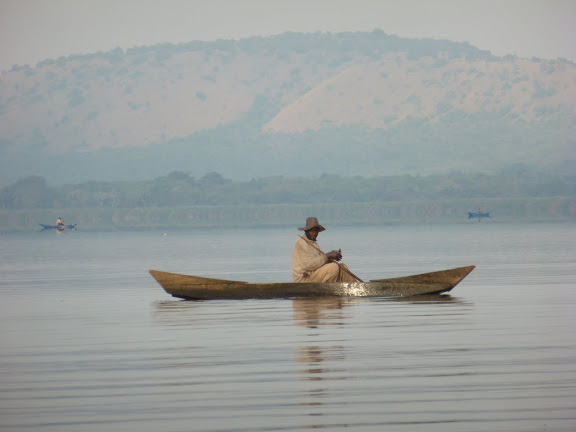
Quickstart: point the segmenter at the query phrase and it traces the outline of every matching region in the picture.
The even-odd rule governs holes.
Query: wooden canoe
[[[153,270],[148,271],[167,293],[175,297],[190,300],[229,299],[259,299],[282,298],[314,297],[400,297],[446,293],[453,288],[473,270],[476,266],[467,266],[452,269],[396,278],[373,280],[366,282],[334,283],[254,283],[201,277]]]

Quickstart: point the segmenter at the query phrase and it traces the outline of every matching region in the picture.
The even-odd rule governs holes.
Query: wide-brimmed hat
[[[318,219],[315,217],[308,217],[306,220],[306,226],[301,228],[297,229],[301,231],[306,231],[316,227],[318,228],[320,232],[326,230],[323,226],[319,224]]]

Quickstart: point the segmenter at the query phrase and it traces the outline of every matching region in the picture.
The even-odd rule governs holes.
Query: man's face
[[[319,228],[317,227],[312,228],[312,229],[305,231],[306,236],[309,240],[316,241],[317,237],[319,233]]]

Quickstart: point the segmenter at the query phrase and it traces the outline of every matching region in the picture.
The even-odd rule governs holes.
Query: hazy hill
[[[157,45],[46,60],[34,66],[17,66],[0,76],[0,185],[28,175],[40,175],[55,183],[91,180],[128,180],[149,178],[180,169],[198,176],[215,171],[237,179],[274,175],[316,175],[322,172],[355,175],[425,174],[455,171],[493,171],[520,164],[543,170],[574,170],[576,154],[576,65],[565,60],[547,61],[537,59],[499,58],[466,44],[447,41],[403,39],[377,31],[369,33],[309,34],[288,33],[273,37]]]

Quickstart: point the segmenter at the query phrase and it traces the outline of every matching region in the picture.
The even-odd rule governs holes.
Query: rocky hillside
[[[167,152],[187,150],[207,159],[195,163],[208,169],[231,168],[238,159],[227,161],[224,152],[248,156],[275,150],[269,165],[284,160],[295,163],[288,147],[301,147],[313,137],[316,145],[334,148],[347,159],[350,144],[333,138],[347,132],[361,141],[372,140],[374,153],[385,151],[388,158],[402,149],[419,153],[422,161],[438,152],[438,143],[449,141],[455,124],[472,132],[474,146],[490,140],[493,145],[484,152],[501,164],[514,163],[514,153],[529,151],[523,162],[530,163],[542,162],[542,155],[555,155],[548,166],[575,158],[576,92],[576,65],[565,60],[549,61],[512,57],[499,58],[466,44],[447,41],[403,39],[376,31],[369,33],[313,34],[288,33],[274,37],[158,45],[46,60],[34,66],[17,66],[0,76],[0,157],[11,165],[3,167],[9,171],[34,166],[34,172],[22,174],[47,174],[39,155],[73,157],[79,165],[78,154],[96,154],[105,149],[123,149],[113,156],[130,158],[127,149],[146,149],[147,155],[138,154],[143,164],[157,159],[158,152]],[[200,147],[206,140],[210,133],[211,155],[207,156]],[[401,171],[406,157],[398,156],[396,171]],[[290,173],[292,167],[278,165],[279,172]],[[441,150],[453,154],[454,143]],[[221,155],[220,164],[209,164]],[[178,163],[166,162],[166,169]]]

